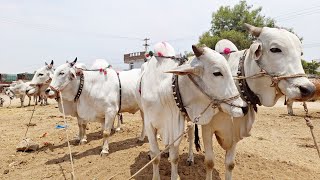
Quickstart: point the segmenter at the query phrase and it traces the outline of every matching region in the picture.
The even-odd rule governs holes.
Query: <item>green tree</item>
[[[310,74],[318,74],[316,70],[320,67],[320,65],[317,61],[313,60],[309,63],[308,64],[308,69]]]
[[[247,4],[246,0],[241,0],[239,3],[232,7],[228,6],[221,6],[217,11],[212,14],[211,29],[203,34],[201,36],[199,40],[199,44],[205,44],[209,47],[214,49],[215,44],[222,39],[228,39],[234,43],[240,49],[244,49],[249,47],[254,37],[251,36],[243,27],[243,23],[248,23],[255,26],[264,27],[262,26],[275,27],[275,20],[261,15],[262,6],[254,9],[253,6]]]
[[[304,70],[306,74],[309,74],[308,63],[307,61],[302,59],[301,62]]]
[[[318,71],[317,73],[317,69],[320,67],[320,63],[314,60],[313,60],[310,62],[304,61],[306,60],[301,60],[303,68],[306,74],[313,74],[318,75],[320,74]]]

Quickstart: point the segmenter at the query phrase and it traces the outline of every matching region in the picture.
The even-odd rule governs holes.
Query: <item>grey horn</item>
[[[203,54],[204,50],[202,47],[197,47],[196,45],[192,45],[192,49],[196,57],[199,57]]]
[[[259,37],[261,33],[262,29],[261,27],[256,27],[252,25],[245,23],[244,22],[244,26],[248,32],[252,35],[256,37]]]
[[[74,61],[70,63],[70,66],[73,67],[77,61],[77,56]]]

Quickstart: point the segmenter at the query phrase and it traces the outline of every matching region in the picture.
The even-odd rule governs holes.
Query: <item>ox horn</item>
[[[50,64],[51,65],[55,64],[54,63],[53,59]]]
[[[197,47],[196,45],[192,45],[192,49],[196,57],[199,57],[203,54],[204,50],[202,47]]]
[[[262,29],[261,27],[256,27],[252,25],[245,23],[244,22],[244,26],[247,31],[252,35],[256,37],[259,37],[261,33]]]
[[[70,66],[73,67],[77,61],[77,56],[74,61],[70,63]]]

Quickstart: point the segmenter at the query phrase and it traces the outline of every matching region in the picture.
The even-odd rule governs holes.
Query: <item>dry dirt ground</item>
[[[285,107],[280,101],[274,108],[259,107],[259,112],[250,137],[244,139],[238,144],[235,167],[233,174],[234,179],[320,179],[320,159],[313,144],[309,130],[302,117],[304,113],[299,103],[295,104],[294,109],[296,116],[287,116]],[[0,108],[0,134],[1,138],[0,149],[0,179],[70,179],[71,168],[69,159],[66,133],[64,129],[56,129],[57,124],[63,125],[63,119],[54,101],[50,101],[51,105],[45,107],[37,106],[32,122],[36,126],[31,126],[27,136],[40,144],[40,149],[35,152],[16,152],[16,144],[23,139],[33,107],[17,108],[18,100],[14,101],[10,108],[6,108],[9,102],[6,98],[5,107]],[[132,175],[148,162],[147,154],[149,149],[148,143],[140,144],[136,143],[141,127],[141,119],[138,113],[134,115],[125,114],[123,130],[112,135],[110,139],[110,154],[106,157],[99,157],[102,142],[99,123],[90,123],[88,132],[88,143],[80,146],[73,140],[71,143],[75,172],[77,179],[108,179],[116,174],[113,179],[120,180],[126,179]],[[182,179],[188,179],[192,180],[205,179],[205,168],[203,162],[204,157],[203,152],[195,153],[195,165],[187,166],[187,138],[184,138],[180,147],[179,173]],[[215,162],[214,179],[224,179],[224,152],[213,137],[215,156]],[[309,108],[315,128],[314,130],[319,144],[320,144],[320,103],[309,103]],[[170,179],[170,164],[166,158],[161,158],[160,171],[162,179]],[[76,118],[67,117],[70,129],[69,134],[72,139],[78,133]],[[136,179],[152,179],[152,166],[148,166]]]

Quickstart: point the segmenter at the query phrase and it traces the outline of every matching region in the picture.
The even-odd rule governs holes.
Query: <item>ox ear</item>
[[[194,67],[189,64],[185,64],[180,66],[179,66],[170,70],[165,72],[166,73],[171,73],[179,75],[187,75],[189,74],[200,75],[201,71],[201,67],[197,66]]]
[[[256,27],[252,25],[245,23],[244,22],[244,26],[247,31],[252,35],[256,37],[259,37],[261,33],[262,29],[263,28],[257,27]]]
[[[253,43],[250,47],[250,52],[252,59],[257,60],[259,60],[262,55],[262,46],[261,42],[257,41]]]
[[[45,62],[45,65],[48,66],[47,62]]]
[[[72,80],[76,78],[76,70],[74,68],[70,68],[70,79]]]
[[[70,63],[69,63],[71,67],[73,67],[77,61],[77,56],[74,61]]]
[[[73,79],[77,76],[81,75],[83,73],[82,69],[76,68],[70,68],[70,70],[71,74],[70,72],[71,79]]]

